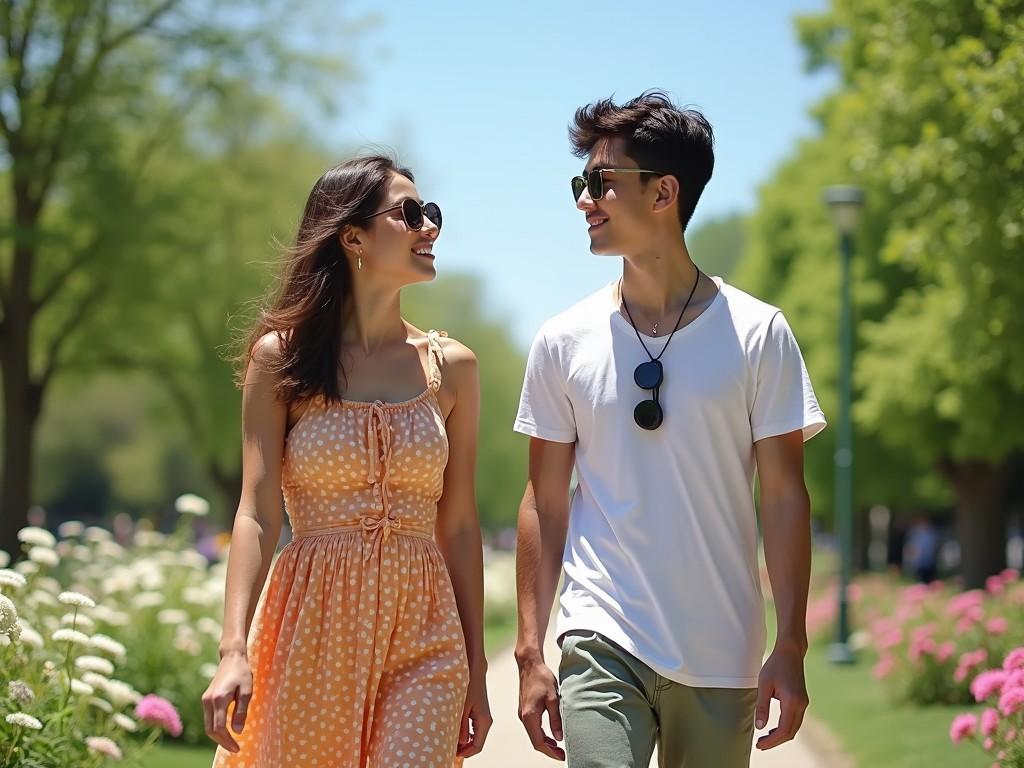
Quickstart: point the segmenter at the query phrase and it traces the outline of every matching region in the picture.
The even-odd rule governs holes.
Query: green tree
[[[403,311],[413,323],[425,329],[434,328],[445,331],[474,350],[478,358],[481,392],[481,411],[478,452],[477,497],[481,521],[487,528],[514,525],[526,477],[526,452],[511,427],[516,415],[526,357],[515,343],[509,330],[510,323],[502,316],[486,311],[486,292],[480,280],[470,274],[440,277],[436,282],[410,289],[403,297]]]
[[[746,215],[739,213],[733,213],[710,219],[695,229],[687,238],[688,247],[697,264],[707,273],[729,279],[743,254],[746,238]]]
[[[1011,462],[1024,448],[1024,312],[1024,274],[1013,267],[1022,247],[1024,143],[1020,131],[1020,106],[1024,101],[1024,3],[1011,0],[835,0],[827,13],[802,19],[799,26],[811,66],[837,68],[841,84],[817,109],[822,136],[803,145],[764,190],[743,273],[791,312],[816,374],[826,371],[834,355],[836,248],[819,198],[823,185],[852,180],[867,188],[869,206],[857,256],[856,287],[860,322],[855,415],[864,442],[880,451],[860,450],[857,483],[882,481],[883,490],[907,482],[906,469],[920,466],[918,491],[933,491],[936,472],[953,495],[966,584],[976,586],[1005,563],[1005,491]],[[804,202],[776,203],[799,188]],[[886,469],[874,467],[881,456],[897,460]]]
[[[300,54],[280,33],[291,2],[224,3],[202,10],[183,0],[107,0],[101,3],[40,0],[0,5],[0,164],[3,180],[1,225],[5,236],[0,256],[0,355],[3,377],[3,479],[0,548],[16,549],[15,531],[23,524],[31,496],[33,438],[45,395],[55,376],[82,366],[101,337],[88,335],[98,315],[117,311],[121,328],[130,328],[134,311],[148,299],[146,288],[160,272],[159,264],[146,263],[139,246],[158,230],[171,201],[161,197],[159,179],[150,176],[151,165],[166,147],[189,135],[193,116],[256,88],[252,84],[323,71],[330,61],[324,56]],[[213,143],[214,136],[196,133],[193,146]],[[305,77],[311,88],[319,88],[320,80]]]

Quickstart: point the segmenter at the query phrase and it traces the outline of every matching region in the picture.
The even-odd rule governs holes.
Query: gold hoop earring
[[[361,248],[357,257],[357,268],[358,270],[362,270],[363,265],[362,258],[362,250]]]

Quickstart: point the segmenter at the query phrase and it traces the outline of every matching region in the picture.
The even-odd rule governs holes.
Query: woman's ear
[[[365,233],[361,229],[350,224],[344,226],[339,233],[339,241],[343,249],[352,253],[359,253],[363,248],[365,244]]]
[[[678,179],[672,175],[666,175],[658,178],[657,189],[657,195],[654,201],[652,210],[656,212],[674,209],[677,203],[680,187]]]

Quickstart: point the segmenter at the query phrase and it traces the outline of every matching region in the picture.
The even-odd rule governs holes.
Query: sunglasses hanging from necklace
[[[664,413],[659,400],[661,386],[664,380],[663,366],[660,361],[679,326],[698,285],[701,274],[697,269],[695,282],[671,332],[657,357],[652,356],[637,329],[622,291],[621,279],[619,285],[619,296],[629,321],[649,360],[637,366],[634,372],[634,381],[642,390],[652,390],[652,398],[639,402],[634,411],[634,421],[641,428],[652,431],[660,427],[664,419]]]

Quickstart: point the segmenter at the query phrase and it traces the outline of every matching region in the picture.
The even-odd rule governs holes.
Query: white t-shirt
[[[760,586],[753,487],[756,440],[802,429],[806,440],[825,427],[798,345],[781,311],[715,278],[720,290],[703,313],[676,333],[662,359],[664,378],[660,396],[665,422],[654,432],[639,428],[633,418],[634,405],[652,396],[633,382],[634,368],[649,359],[627,319],[619,312],[612,284],[546,322],[532,343],[515,430],[545,440],[576,444],[575,458],[578,483],[571,502],[567,542],[563,556],[564,580],[556,631],[585,630],[600,632],[666,678],[695,687],[755,688],[767,639]],[[654,356],[660,352],[668,335],[643,338]]]

